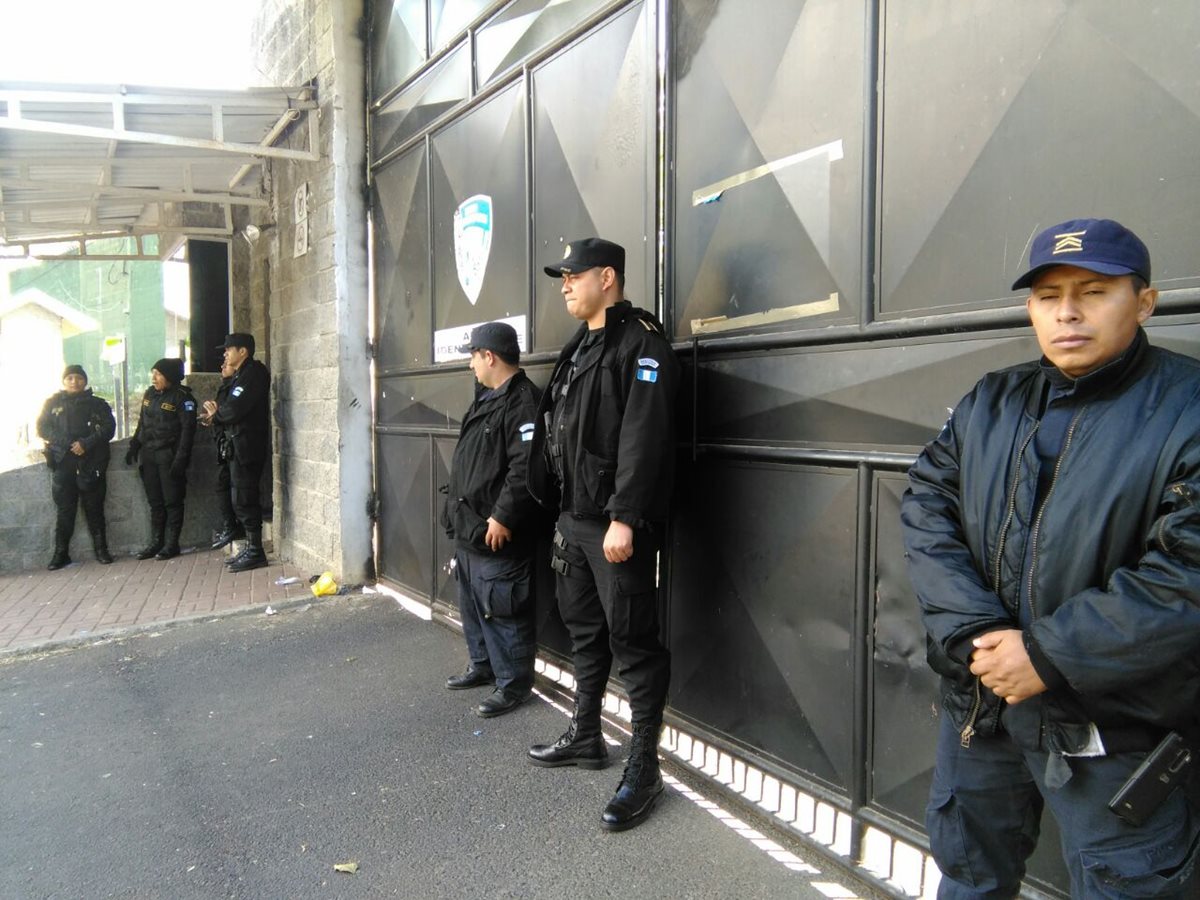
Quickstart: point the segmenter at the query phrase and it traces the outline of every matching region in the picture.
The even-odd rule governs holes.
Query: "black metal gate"
[[[1020,298],[1007,292],[1037,229],[1073,216],[1108,215],[1130,224],[1151,244],[1161,296],[1153,340],[1200,356],[1200,261],[1194,236],[1200,199],[1200,77],[1194,64],[1200,13],[1190,0],[1130,5],[1120,0],[1028,4],[827,0],[661,0],[657,2],[378,0],[373,5],[370,123],[378,361],[379,574],[437,606],[453,603],[435,511],[460,416],[470,399],[470,374],[445,349],[468,324],[511,316],[526,339],[526,364],[536,381],[575,326],[540,266],[573,237],[600,233],[628,246],[630,299],[661,311],[688,373],[679,412],[684,440],[662,599],[674,661],[671,712],[694,729],[881,829],[919,843],[936,720],[935,689],[899,545],[898,508],[906,467],[981,373],[1037,355]],[[487,213],[491,245],[477,283],[463,284],[455,254],[455,212],[472,199]],[[1066,883],[1050,832],[1032,866],[1043,887]],[[567,646],[549,600],[542,600],[541,641],[552,652]]]

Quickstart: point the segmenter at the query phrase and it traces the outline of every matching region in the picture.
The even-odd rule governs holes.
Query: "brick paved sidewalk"
[[[226,551],[199,550],[164,562],[120,557],[110,566],[103,566],[88,558],[54,572],[43,570],[0,576],[0,654],[89,638],[144,625],[313,598],[308,583],[310,574],[275,561],[265,568],[231,575],[225,568]],[[299,577],[298,584],[275,585],[279,577]]]

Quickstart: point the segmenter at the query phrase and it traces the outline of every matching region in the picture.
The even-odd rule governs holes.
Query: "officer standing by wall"
[[[674,401],[678,380],[678,362],[656,317],[624,300],[624,248],[607,240],[589,238],[569,243],[560,262],[544,269],[552,277],[560,277],[568,312],[583,324],[561,352],[539,408],[530,463],[529,489],[542,504],[558,511],[553,557],[559,611],[572,639],[576,686],[575,712],[568,730],[553,744],[532,746],[528,754],[533,765],[602,767],[608,759],[601,728],[601,707],[614,654],[632,707],[632,742],[622,782],[600,818],[604,829],[619,831],[643,822],[663,789],[657,751],[670,674],[670,654],[660,641],[657,608],[657,559],[668,514],[674,467]]]
[[[218,505],[221,515],[221,526],[214,538],[211,546],[213,550],[221,549],[236,540],[243,540],[246,536],[234,510],[231,489],[230,462],[233,455],[232,441],[224,426],[201,418],[202,424],[211,425],[214,435],[218,467],[216,492]],[[218,408],[228,396],[235,371],[223,363],[220,371],[222,380],[215,397]]]
[[[139,470],[150,509],[151,533],[150,543],[136,554],[139,561],[151,558],[166,560],[180,555],[179,539],[183,524],[187,468],[190,461],[196,427],[196,403],[190,388],[182,384],[184,365],[182,358],[165,358],[157,361],[150,370],[152,386],[143,394],[137,426],[125,458],[126,465],[133,465],[141,457]]]
[[[202,415],[205,421],[224,429],[232,444],[233,455],[229,462],[234,510],[247,538],[245,549],[226,564],[232,573],[266,567],[267,561],[262,542],[262,511],[260,497],[260,483],[269,452],[270,374],[266,366],[254,358],[255,338],[247,333],[230,333],[221,348],[224,352],[222,368],[233,371],[228,394],[222,403],[215,400],[205,401]]]
[[[55,571],[70,563],[69,544],[74,530],[78,505],[82,505],[91,536],[96,560],[104,565],[114,562],[107,548],[104,508],[107,469],[110,457],[109,443],[115,434],[115,421],[111,406],[87,388],[87,374],[81,365],[67,365],[62,380],[64,389],[47,399],[37,421],[37,433],[44,440],[47,463],[52,471],[52,496],[56,506],[55,549],[47,569]]]
[[[1012,287],[1031,290],[1026,305],[1043,357],[985,376],[960,403],[910,471],[902,512],[906,555],[928,636],[928,662],[942,677],[941,727],[926,821],[931,850],[942,873],[938,898],[1016,897],[1047,805],[1058,823],[1073,898],[1200,897],[1200,807],[1192,790],[1158,791],[1158,772],[1134,776],[1155,748],[1163,748],[1166,775],[1190,776],[1179,740],[1200,752],[1200,361],[1150,345],[1141,326],[1156,308],[1149,253],[1139,237],[1112,220],[1078,219],[1045,230],[1032,241],[1029,270]],[[1133,790],[1133,807],[1113,800],[1127,783]]]
[[[540,392],[519,367],[518,333],[509,324],[494,322],[477,326],[461,351],[470,353],[470,367],[476,378],[476,395],[463,420],[452,460],[441,524],[455,543],[454,566],[469,662],[465,671],[446,680],[449,689],[463,689],[495,682],[495,690],[476,707],[475,713],[483,717],[499,716],[512,710],[531,697],[536,651],[533,593],[533,557],[536,540],[534,524],[539,512],[526,487],[527,464]]]

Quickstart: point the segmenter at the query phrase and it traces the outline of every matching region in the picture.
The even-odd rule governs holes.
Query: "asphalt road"
[[[628,832],[608,835],[598,827],[598,816],[620,778],[621,762],[600,771],[534,768],[522,760],[528,743],[554,738],[566,727],[563,713],[539,699],[508,716],[483,721],[469,711],[483,692],[446,692],[442,681],[463,659],[457,634],[407,614],[384,596],[330,600],[278,614],[213,620],[64,651],[0,660],[0,899],[37,898],[558,898],[810,898],[862,896],[834,872],[795,872],[670,788],[650,822]],[[357,862],[357,874],[336,873],[335,863]],[[831,894],[831,881],[848,890]]]

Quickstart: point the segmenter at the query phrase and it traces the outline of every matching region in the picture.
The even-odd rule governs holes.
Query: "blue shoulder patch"
[[[231,391],[231,396],[237,397],[241,395],[244,389],[241,385],[234,387]]]
[[[657,369],[659,365],[658,361],[652,358],[642,358],[637,361],[639,366]]]
[[[519,431],[521,435],[521,441],[525,442],[533,440],[533,434],[535,429],[535,425],[532,421],[519,426]]]
[[[191,412],[195,410],[195,402],[190,400],[184,402],[183,407],[185,411]]]

